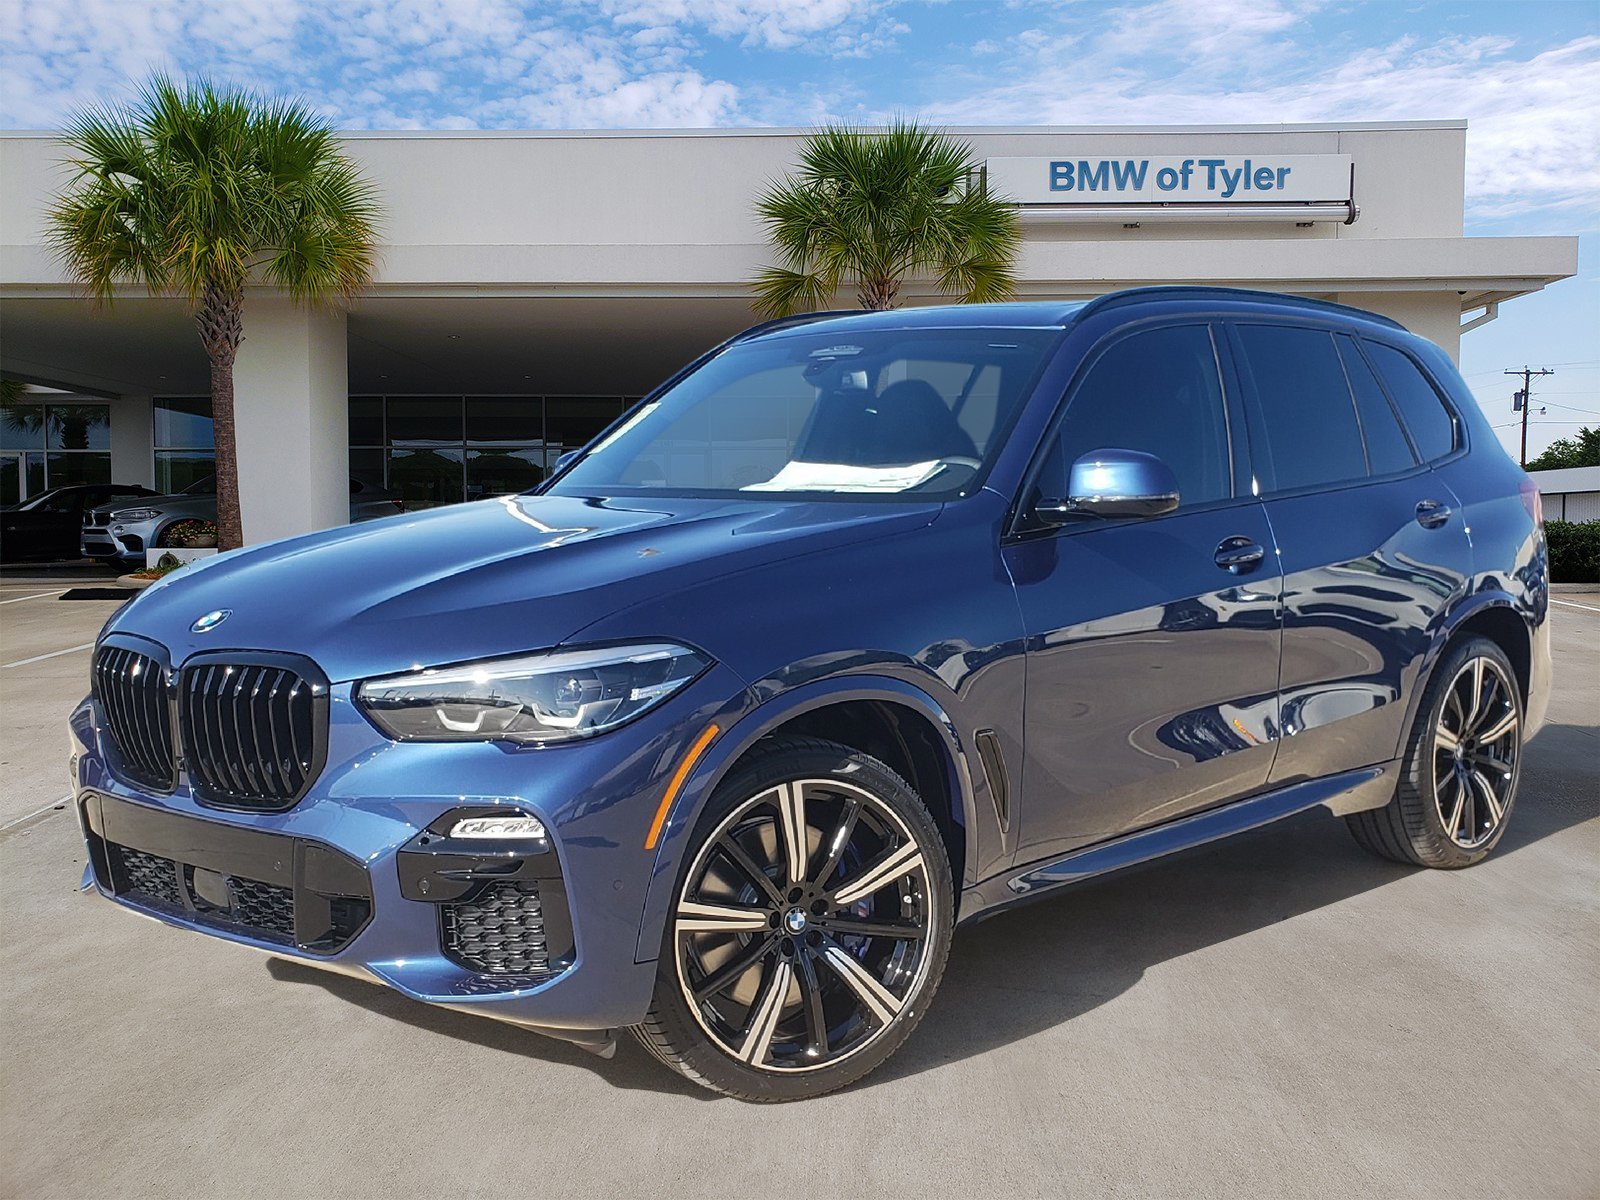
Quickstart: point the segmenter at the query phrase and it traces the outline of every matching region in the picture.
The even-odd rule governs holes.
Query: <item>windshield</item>
[[[198,480],[182,490],[179,494],[186,495],[216,495],[216,480],[214,475],[208,475]]]
[[[768,496],[780,493],[909,495],[932,499],[960,494],[985,471],[1061,331],[1026,329],[917,329],[834,332],[819,328],[734,345],[634,412],[548,489],[557,495],[678,494],[701,496]]]

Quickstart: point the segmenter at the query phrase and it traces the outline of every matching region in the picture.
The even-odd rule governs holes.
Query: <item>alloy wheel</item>
[[[673,918],[678,979],[690,1011],[711,1041],[735,1059],[761,1071],[795,1073],[831,1066],[871,1045],[914,999],[927,974],[937,919],[925,855],[908,827],[889,805],[869,791],[837,779],[813,778],[782,783],[742,801],[710,836],[693,861]]]
[[[1520,744],[1520,715],[1515,686],[1497,661],[1477,655],[1465,662],[1447,688],[1436,724],[1433,745],[1433,798],[1444,832],[1457,846],[1471,851],[1489,843],[1501,826],[1511,799]]]

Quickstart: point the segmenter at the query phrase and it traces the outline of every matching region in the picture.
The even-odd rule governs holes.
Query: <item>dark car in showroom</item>
[[[532,492],[301,536],[216,557],[158,582],[112,616],[94,651],[92,693],[70,717],[75,805],[88,843],[84,887],[147,917],[390,986],[417,1000],[502,1019],[607,1053],[628,1029],[660,1061],[706,1087],[756,1102],[812,1097],[862,1078],[904,1043],[935,997],[955,929],[1088,878],[1319,807],[1343,819],[1363,848],[1410,867],[1467,868],[1495,850],[1513,814],[1524,743],[1543,723],[1551,682],[1546,543],[1537,490],[1505,453],[1445,352],[1386,318],[1317,300],[1222,289],[1153,288],[1094,299],[814,315],[761,325],[718,346],[663,384]]]
[[[153,490],[139,485],[90,484],[64,486],[50,489],[19,503],[0,510],[0,561],[51,559],[75,559],[80,557],[80,533],[86,512],[101,506],[119,505],[158,495]]]

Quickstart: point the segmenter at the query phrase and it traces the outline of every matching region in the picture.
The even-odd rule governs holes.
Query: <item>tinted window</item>
[[[1250,410],[1252,459],[1256,481],[1261,492],[1283,491],[1366,478],[1367,468],[1356,411],[1331,334],[1325,331],[1290,327],[1249,325],[1238,328],[1248,367],[1247,404]]]
[[[832,329],[823,324],[734,344],[633,414],[553,485],[556,494],[610,494],[623,490],[703,494],[833,493],[955,495],[984,468],[1060,332],[1019,329]],[[557,429],[557,401],[551,398],[546,411],[552,430]],[[582,440],[563,433],[559,443],[571,446]]]
[[[1367,363],[1351,339],[1341,336],[1337,340],[1340,355],[1345,365],[1348,380],[1355,397],[1372,475],[1383,475],[1405,470],[1415,465],[1416,461],[1395,414]]]
[[[1382,380],[1400,413],[1423,460],[1431,460],[1449,454],[1456,446],[1455,418],[1445,407],[1438,394],[1413,361],[1404,353],[1379,343],[1365,342]]]
[[[1160,328],[1121,339],[1097,359],[1076,389],[1047,455],[1038,486],[1042,495],[1065,496],[1070,465],[1080,456],[1099,449],[1114,448],[1137,450],[1159,456],[1177,477],[1182,507],[1232,496],[1226,414],[1211,334],[1205,325]]]

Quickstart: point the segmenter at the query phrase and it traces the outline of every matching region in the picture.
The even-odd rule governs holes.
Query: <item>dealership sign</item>
[[[983,167],[988,193],[1024,206],[1056,206],[1090,204],[1276,204],[1350,202],[1352,198],[1352,159],[1344,155],[1251,155],[1112,157],[1008,157],[987,159]]]

